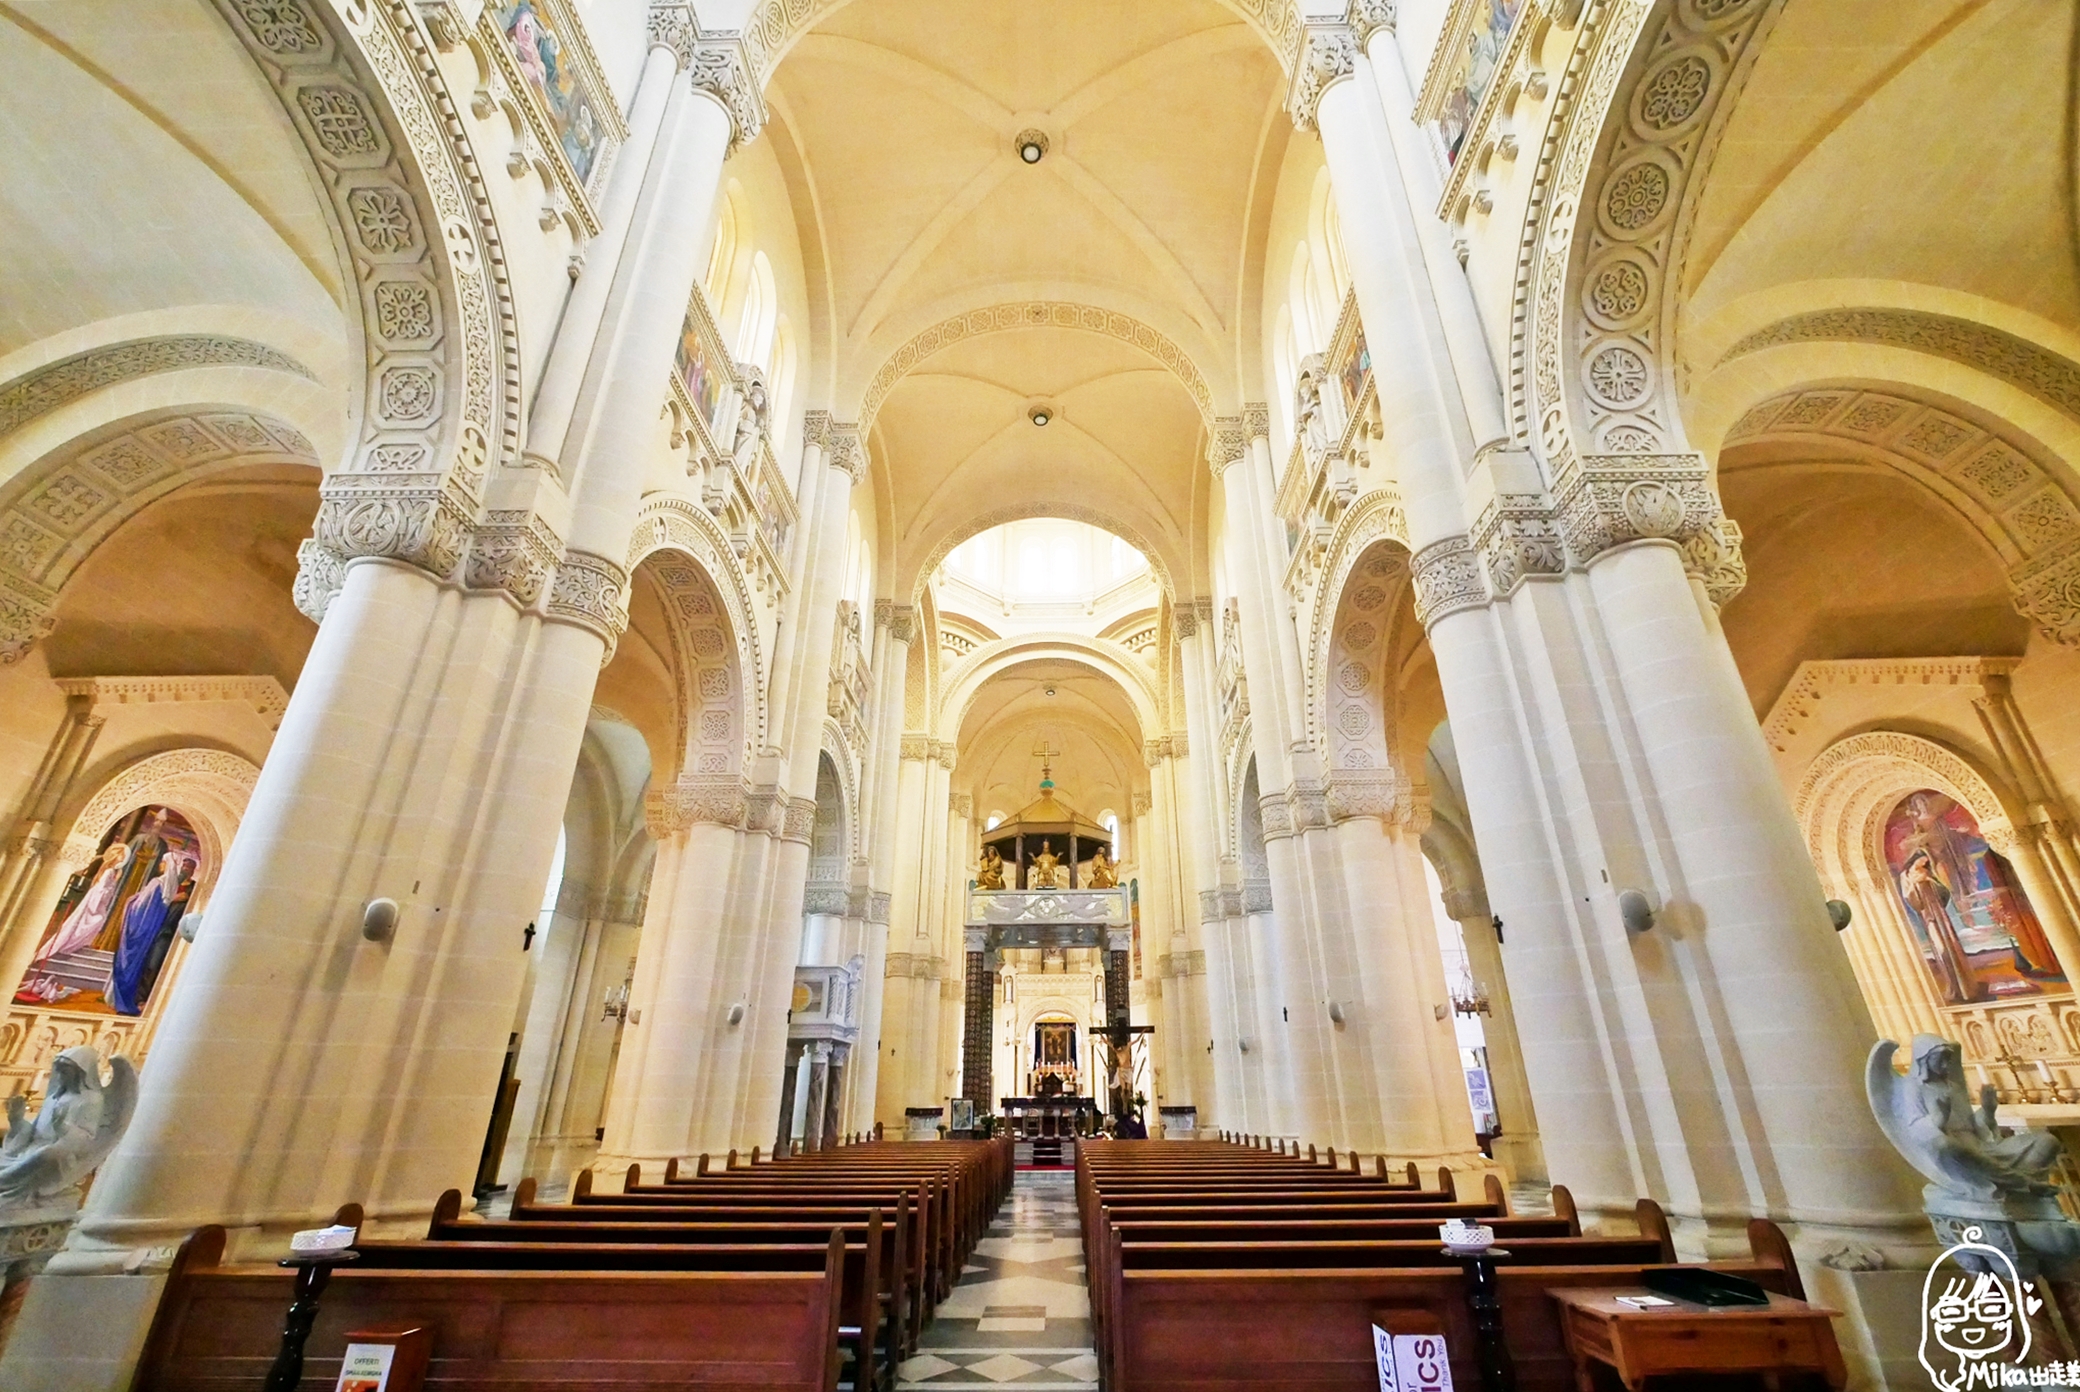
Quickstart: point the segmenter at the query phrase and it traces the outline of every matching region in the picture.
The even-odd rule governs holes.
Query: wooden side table
[[[1847,1373],[1830,1322],[1839,1312],[1773,1293],[1768,1306],[1708,1307],[1678,1300],[1672,1306],[1641,1310],[1617,1302],[1616,1296],[1653,1294],[1643,1287],[1554,1289],[1547,1292],[1558,1306],[1562,1328],[1581,1392],[1594,1392],[1593,1364],[1599,1361],[1613,1368],[1626,1388],[1638,1392],[1650,1377],[1667,1374],[1760,1373],[1772,1389],[1784,1372],[1818,1372],[1832,1389],[1844,1387]]]

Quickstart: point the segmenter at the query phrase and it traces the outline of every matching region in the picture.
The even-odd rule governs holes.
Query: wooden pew
[[[309,1341],[304,1386],[329,1387],[336,1381],[348,1330],[424,1328],[433,1336],[427,1386],[445,1392],[589,1392],[609,1385],[617,1392],[680,1392],[690,1386],[752,1392],[834,1392],[840,1367],[838,1332],[844,1243],[834,1238],[815,1269],[765,1272],[693,1271],[355,1270],[352,1263],[333,1272]],[[260,1387],[279,1347],[283,1315],[291,1299],[293,1274],[272,1265],[223,1267],[224,1230],[204,1227],[181,1246],[148,1336],[133,1386],[137,1392],[221,1392]]]

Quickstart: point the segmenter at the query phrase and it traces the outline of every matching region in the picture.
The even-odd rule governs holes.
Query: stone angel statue
[[[1889,1040],[1878,1041],[1867,1060],[1866,1090],[1877,1122],[1904,1158],[1930,1181],[1926,1197],[1932,1202],[1944,1198],[1974,1201],[2043,1197],[2056,1191],[2044,1178],[2062,1152],[2059,1140],[2047,1131],[2007,1135],[1995,1123],[1996,1094],[1991,1086],[1982,1087],[1976,1106],[1966,1083],[1960,1045],[1933,1035],[1921,1034],[1912,1039],[1910,1070],[1902,1077],[1891,1066],[1899,1045]]]
[[[762,375],[755,367],[739,364],[745,380],[731,451],[737,467],[746,477],[755,477],[755,463],[758,447],[766,438],[769,430],[767,389]]]
[[[32,1122],[27,1116],[26,1101],[20,1094],[7,1099],[8,1130],[0,1148],[0,1209],[43,1206],[63,1198],[113,1150],[133,1117],[138,1091],[136,1068],[120,1055],[110,1059],[110,1080],[103,1085],[100,1056],[92,1047],[81,1045],[63,1051],[52,1064],[46,1099]]]

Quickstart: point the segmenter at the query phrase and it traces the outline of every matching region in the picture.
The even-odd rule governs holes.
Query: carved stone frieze
[[[1418,620],[1426,629],[1446,615],[1486,605],[1489,601],[1476,553],[1466,536],[1453,536],[1428,544],[1411,557],[1411,570],[1415,593],[1415,611]]]
[[[1472,535],[1472,542],[1482,555],[1490,585],[1496,597],[1507,597],[1526,575],[1562,573],[1566,570],[1567,558],[1555,510],[1544,494],[1504,494],[1496,496],[1483,510]]]
[[[317,380],[315,373],[294,358],[264,344],[247,339],[218,335],[182,334],[112,343],[62,358],[35,369],[0,386],[0,435],[11,433],[32,420],[96,390],[142,376],[211,366],[256,367]]]
[[[1302,130],[1315,130],[1320,100],[1331,85],[1354,74],[1360,53],[1358,33],[1348,24],[1339,21],[1324,23],[1305,23],[1299,56],[1293,66],[1286,108],[1296,128]]]
[[[56,592],[4,573],[0,573],[0,664],[9,664],[18,660],[51,631],[55,623]]]
[[[607,646],[609,657],[628,621],[626,602],[630,573],[613,560],[574,549],[566,553],[556,570],[547,605],[548,616],[588,627],[600,635]]]
[[[1864,342],[1909,349],[1973,367],[2017,387],[2075,417],[2080,417],[2080,364],[2014,334],[1965,319],[1923,311],[1891,308],[1847,308],[1808,312],[1790,317],[1741,338],[1724,353],[1721,363],[1771,347],[1806,342]]]

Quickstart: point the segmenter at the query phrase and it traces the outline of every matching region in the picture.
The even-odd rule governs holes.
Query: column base
[[[125,1275],[68,1275],[43,1273],[32,1281],[4,1352],[0,1352],[0,1386],[49,1392],[128,1392],[167,1278],[164,1273]]]

